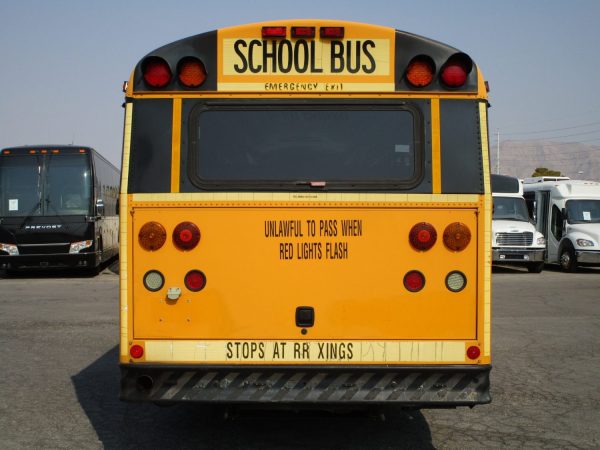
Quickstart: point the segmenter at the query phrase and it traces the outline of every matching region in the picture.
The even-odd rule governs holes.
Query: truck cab
[[[492,175],[493,214],[492,219],[492,264],[525,266],[531,273],[539,273],[543,270],[545,249],[545,237],[535,227],[530,220],[526,203],[523,194],[522,184],[517,178],[501,175]]]
[[[575,180],[566,179],[553,181],[541,180],[533,180],[524,184],[524,193],[530,214],[535,220],[537,230],[543,233],[547,242],[547,249],[545,262],[551,264],[559,264],[564,271],[575,272],[578,266],[600,266],[600,183],[591,181]]]

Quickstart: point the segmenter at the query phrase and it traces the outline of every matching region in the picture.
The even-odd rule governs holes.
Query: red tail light
[[[423,274],[416,270],[412,270],[405,274],[403,282],[406,289],[411,292],[417,292],[421,290],[424,286],[425,282],[425,278]]]
[[[470,241],[471,237],[471,233],[469,229],[466,225],[459,222],[455,222],[450,224],[445,228],[443,236],[444,243],[448,249],[456,251],[461,251],[465,249],[468,245]]]
[[[460,87],[464,85],[467,79],[467,77],[472,67],[472,61],[466,54],[458,54],[449,58],[442,68],[440,76],[444,84],[450,87]]]
[[[344,37],[344,27],[321,27],[320,30],[320,37],[323,38],[338,38],[340,39]]]
[[[430,249],[435,243],[437,239],[437,233],[434,227],[430,224],[425,222],[421,222],[413,226],[410,231],[409,235],[409,239],[410,243],[415,250],[425,251]]]
[[[409,64],[406,71],[406,78],[409,84],[415,87],[424,87],[430,84],[433,79],[435,68],[433,61],[428,56],[416,56]]]
[[[184,282],[188,290],[195,292],[202,290],[206,284],[206,278],[203,272],[196,270],[191,270],[185,275]]]
[[[206,80],[206,71],[203,63],[199,59],[191,57],[186,57],[179,62],[178,69],[178,77],[180,82],[187,87],[198,87]]]
[[[469,359],[475,360],[479,358],[481,352],[479,347],[475,346],[470,346],[467,350],[467,355]]]
[[[166,232],[164,227],[159,222],[148,222],[143,225],[138,234],[138,242],[142,248],[148,251],[155,251],[161,248],[164,244],[166,240]]]
[[[286,27],[282,26],[268,26],[266,27],[262,27],[262,37],[265,38],[271,37],[272,38],[285,38],[286,36]]]
[[[190,250],[196,247],[200,239],[200,230],[194,223],[190,222],[182,222],[176,226],[173,232],[173,241],[176,247],[182,250]]]
[[[130,347],[130,354],[132,358],[137,359],[141,358],[143,356],[144,352],[144,348],[141,346],[137,344],[134,345]]]
[[[149,86],[156,88],[165,87],[171,79],[172,75],[170,68],[166,61],[164,59],[157,57],[148,57],[142,64],[142,70],[144,79]]]

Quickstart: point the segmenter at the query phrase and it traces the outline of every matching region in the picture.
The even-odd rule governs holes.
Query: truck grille
[[[70,243],[57,243],[55,244],[24,244],[18,245],[19,255],[30,255],[63,254],[69,254]]]
[[[496,239],[498,245],[515,246],[528,246],[532,245],[533,239],[533,232],[508,233],[502,232],[497,234]]]

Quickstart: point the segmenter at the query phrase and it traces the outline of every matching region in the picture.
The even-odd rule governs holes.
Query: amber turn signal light
[[[141,227],[138,236],[138,242],[142,248],[148,251],[155,251],[161,248],[164,244],[166,240],[166,230],[159,222],[148,222]]]
[[[443,236],[443,240],[446,247],[451,250],[456,251],[461,251],[465,249],[468,245],[471,239],[471,233],[469,229],[465,224],[459,222],[455,222],[450,224],[445,228]]]

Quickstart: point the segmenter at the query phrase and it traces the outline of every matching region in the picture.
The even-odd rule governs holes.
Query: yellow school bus
[[[125,110],[120,219],[120,346],[121,398],[128,401],[224,403],[228,404],[333,405],[395,404],[408,407],[471,406],[490,402],[489,392],[491,313],[490,258],[491,200],[489,173],[486,84],[478,67],[467,54],[437,41],[385,27],[330,20],[286,20],[224,28],[176,41],[148,53],[136,65],[125,87]]]

